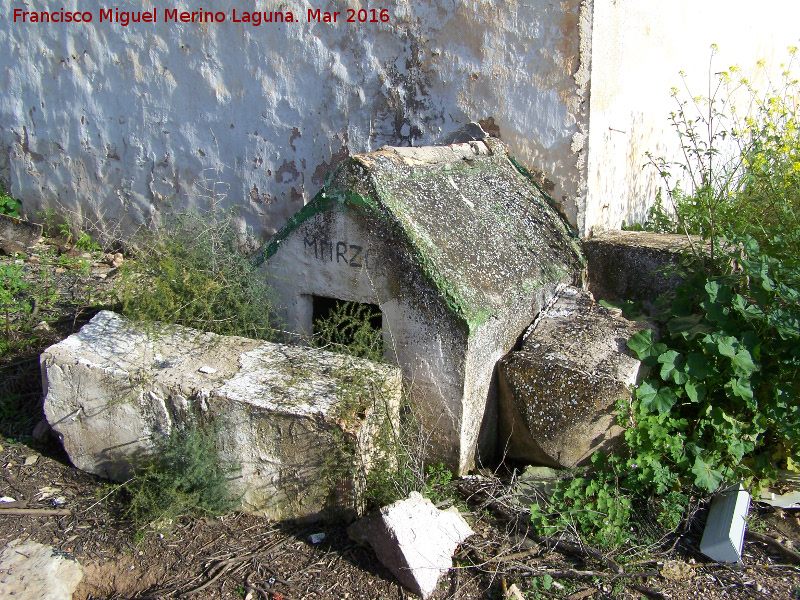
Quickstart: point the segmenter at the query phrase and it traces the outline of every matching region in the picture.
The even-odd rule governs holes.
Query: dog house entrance
[[[337,299],[313,295],[312,300],[312,332],[319,346],[330,344],[333,351],[346,347],[349,353],[361,357],[377,360],[383,358],[382,313],[377,305]]]

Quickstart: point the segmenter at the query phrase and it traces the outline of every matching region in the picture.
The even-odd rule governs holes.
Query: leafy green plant
[[[134,477],[120,487],[127,496],[126,516],[131,519],[140,527],[153,523],[165,523],[185,515],[215,515],[227,513],[235,507],[237,499],[230,494],[226,477],[236,466],[221,463],[215,443],[213,432],[194,427],[185,429],[174,429],[169,436],[157,441],[151,454],[136,465]]]
[[[775,466],[800,471],[800,406],[800,381],[797,376],[800,365],[800,270],[764,254],[754,239],[747,236],[728,241],[723,252],[732,259],[718,275],[709,277],[699,272],[682,283],[676,292],[666,325],[670,334],[669,343],[655,343],[649,330],[637,334],[629,340],[628,345],[653,372],[637,389],[633,416],[636,426],[628,430],[627,441],[654,471],[640,472],[640,477],[656,483],[655,492],[662,492],[677,481],[688,481],[707,491],[715,491],[722,483],[742,479],[757,486],[773,479]],[[653,431],[659,431],[655,444]]]
[[[248,242],[237,230],[230,215],[182,214],[164,225],[157,233],[143,235],[138,241],[141,250],[134,260],[126,261],[121,270],[121,283],[118,289],[123,314],[136,321],[157,321],[191,327],[224,335],[237,335],[266,340],[274,336],[271,295],[264,279],[243,252]]]
[[[19,218],[21,215],[20,210],[21,212],[22,203],[8,194],[1,185],[0,187],[0,214],[6,215]]]
[[[88,233],[84,232],[80,232],[75,240],[75,247],[83,250],[89,252],[97,252],[101,250],[100,245],[93,241],[91,237]]]
[[[591,544],[606,548],[617,548],[629,539],[632,504],[628,495],[620,486],[620,478],[618,474],[619,459],[615,455],[608,456],[599,452],[592,455],[593,469],[591,476],[584,476],[559,481],[552,497],[547,505],[535,504],[531,506],[531,519],[534,526],[546,535],[552,535],[562,531],[567,531],[581,536],[588,540]]]

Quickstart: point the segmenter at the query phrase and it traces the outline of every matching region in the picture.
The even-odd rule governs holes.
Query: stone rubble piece
[[[214,432],[222,463],[235,467],[230,476],[230,491],[241,498],[242,509],[277,520],[335,518],[351,520],[361,514],[364,476],[385,449],[377,440],[385,425],[398,419],[401,388],[399,371],[393,367],[315,349],[212,334],[177,326],[135,325],[113,312],[101,311],[77,333],[44,351],[41,358],[46,418],[77,468],[122,482],[131,476],[138,461],[152,453],[154,443],[174,430],[198,425]]]
[[[524,337],[521,350],[510,353],[499,362],[500,445],[507,458],[559,468],[571,468],[585,463],[597,449],[611,450],[622,430],[616,423],[615,407],[618,400],[631,397],[631,388],[640,378],[641,363],[627,349],[626,342],[631,335],[649,327],[644,323],[624,319],[617,310],[608,309],[595,302],[591,294],[571,286],[564,286],[555,301],[544,311]]]
[[[436,589],[439,578],[452,567],[452,556],[458,546],[474,533],[455,507],[445,510],[438,510],[429,499],[413,491],[408,498],[396,502],[368,515],[348,528],[348,536],[355,541],[370,544],[378,558],[408,589],[426,599],[430,597]]]
[[[84,576],[83,567],[71,556],[52,547],[29,541],[23,543],[18,539],[7,544],[0,556],[0,597],[18,600],[72,600],[73,594]]]
[[[34,246],[41,240],[43,229],[42,225],[6,215],[0,213],[0,248],[6,255],[12,255],[16,253],[23,254],[30,248]]]

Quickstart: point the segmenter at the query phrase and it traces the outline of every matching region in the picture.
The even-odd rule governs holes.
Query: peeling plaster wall
[[[291,10],[300,23],[251,25],[230,22],[232,8],[242,11],[241,3],[219,0],[212,9],[227,14],[226,23],[163,23],[161,5],[158,23],[99,23],[96,3],[0,0],[0,82],[5,98],[0,108],[0,182],[23,202],[28,218],[47,208],[69,213],[77,224],[101,223],[110,230],[120,223],[126,235],[142,224],[154,224],[169,209],[209,208],[211,196],[222,206],[239,206],[243,222],[261,238],[273,232],[317,192],[330,168],[348,155],[374,150],[383,145],[424,145],[472,120],[482,120],[508,142],[514,155],[548,181],[549,191],[573,221],[580,224],[585,177],[585,96],[588,80],[588,50],[577,33],[590,21],[591,9],[579,0],[498,2],[491,0],[387,0],[388,24],[306,23],[308,8],[344,11],[359,3],[341,0],[327,3],[256,0],[248,10]],[[13,10],[57,10],[93,10],[93,24],[13,24]],[[151,6],[132,0],[116,2],[120,10],[140,10]]]
[[[670,95],[671,87],[684,88],[679,72],[684,70],[691,93],[708,95],[710,47],[713,42],[720,48],[711,66],[712,74],[737,64],[747,71],[760,59],[766,60],[775,73],[779,64],[788,59],[787,46],[799,44],[800,36],[797,26],[800,8],[796,0],[776,0],[757,7],[743,0],[717,0],[664,2],[660,0],[594,0],[591,72],[589,153],[586,206],[578,210],[585,218],[584,236],[593,228],[619,228],[622,222],[643,221],[661,183],[654,169],[646,167],[646,151],[678,161],[680,150],[679,141],[668,120],[670,112],[678,106]]]

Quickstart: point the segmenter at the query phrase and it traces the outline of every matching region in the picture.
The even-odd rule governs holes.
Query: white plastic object
[[[751,500],[750,495],[745,489],[742,482],[725,490],[713,499],[700,546],[700,551],[713,560],[723,563],[742,563],[742,550],[744,541],[746,522]]]

